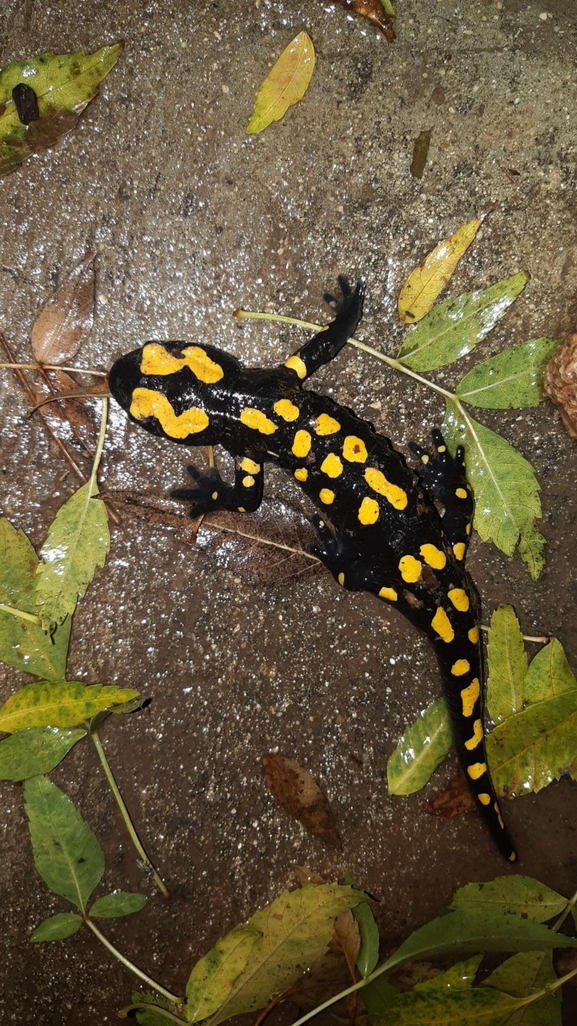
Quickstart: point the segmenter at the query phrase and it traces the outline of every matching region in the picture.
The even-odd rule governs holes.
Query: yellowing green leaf
[[[0,780],[22,781],[30,777],[47,773],[57,766],[76,743],[85,736],[86,730],[74,729],[63,730],[50,727],[31,727],[17,732],[0,742]]]
[[[0,72],[0,175],[5,175],[15,170],[18,165],[36,151],[56,144],[61,136],[73,128],[79,115],[96,93],[100,83],[117,61],[122,49],[122,43],[106,46],[92,54],[80,52],[61,55],[47,53],[10,64]],[[21,83],[31,87],[36,94],[40,118],[27,125],[21,122],[12,97],[12,90]]]
[[[510,606],[502,605],[497,608],[493,614],[488,637],[488,662],[489,676],[487,686],[487,708],[492,719],[496,723],[522,710],[524,704],[523,689],[528,663],[523,638],[515,612]]]
[[[104,873],[104,856],[97,839],[67,796],[43,775],[26,781],[24,785],[25,810],[28,817],[35,865],[38,872],[48,887],[54,892],[84,911],[89,897]]]
[[[239,925],[217,943],[193,968],[188,980],[186,991],[186,1018],[188,1022],[196,1022],[204,1019],[217,1012],[231,992],[236,981],[245,968],[256,939],[261,935],[249,925]]]
[[[448,712],[445,700],[441,700],[430,705],[404,733],[395,751],[390,757],[387,767],[387,776],[389,793],[398,795],[414,793],[422,788],[430,778],[436,767],[449,752],[452,742],[452,735]]]
[[[395,1002],[387,1011],[386,1026],[430,1026],[435,1023],[439,1026],[500,1026],[508,1021],[511,1015],[522,1003],[521,999],[517,999],[496,990],[484,989],[448,989],[440,984],[436,988],[432,980],[432,985],[423,991],[415,989],[399,996]]]
[[[544,367],[561,341],[545,337],[539,339],[531,340],[510,348],[476,366],[461,380],[456,389],[456,393],[460,400],[477,407],[492,409],[515,409],[537,406],[544,399],[543,378]]]
[[[566,898],[534,879],[526,876],[507,876],[498,877],[486,883],[470,883],[458,889],[454,894],[450,908],[469,912],[501,912],[505,914],[517,914],[533,921],[541,923],[558,916],[565,908],[567,904]]]
[[[87,686],[80,682],[64,682],[40,682],[26,685],[8,699],[0,711],[0,730],[10,733],[30,727],[42,727],[46,726],[64,728],[73,727],[85,722],[100,712],[138,697],[138,692],[131,689],[123,689],[116,686],[91,685]]]
[[[539,791],[554,780],[560,778],[577,757],[577,688],[528,706],[525,710],[509,717],[496,727],[487,739],[487,751],[494,784],[499,792],[514,795]]]
[[[281,120],[288,108],[300,100],[306,92],[314,70],[315,56],[313,44],[307,33],[303,31],[296,36],[283,52],[260,88],[257,97],[254,112],[247,126],[247,134],[259,133],[274,121]]]
[[[272,997],[280,993],[297,980],[327,948],[332,938],[334,920],[340,913],[364,900],[365,896],[349,887],[335,884],[325,884],[317,886],[308,886],[295,892],[285,892],[273,903],[251,917],[248,924],[260,934],[250,952],[246,966],[221,1007],[209,1021],[214,1026],[232,1016],[265,1007]]]
[[[30,938],[31,943],[55,941],[64,939],[72,935],[78,931],[84,923],[82,917],[74,913],[60,913],[43,921],[36,929]]]
[[[526,702],[533,704],[577,689],[577,683],[574,675],[569,665],[562,644],[554,637],[550,643],[544,646],[531,661],[524,683],[524,697]]]
[[[481,223],[481,219],[475,219],[460,228],[450,237],[437,245],[418,267],[414,269],[400,291],[398,303],[399,318],[406,323],[414,323],[422,319],[432,308],[438,296],[448,283],[459,261],[473,241]]]
[[[514,955],[492,972],[481,984],[504,992],[515,997],[528,997],[556,982],[557,978],[553,966],[552,951],[532,951]],[[561,1007],[561,989],[560,988],[546,994],[538,1000],[525,1005],[508,1020],[507,1026],[562,1026]]]
[[[474,525],[483,541],[490,540],[508,555],[512,555],[517,544],[522,557],[528,565],[532,577],[536,580],[544,565],[544,540],[534,527],[535,518],[541,518],[540,489],[531,464],[502,437],[469,417],[465,417],[454,403],[447,401],[447,409],[442,429],[446,441],[453,452],[458,444],[465,445],[467,473],[475,493],[475,512]]]
[[[413,330],[408,333],[398,355],[399,359],[412,370],[422,373],[447,365],[472,351],[475,347],[493,328],[526,285],[529,275],[525,272],[521,272],[508,279],[497,283],[486,290],[476,290],[434,307]]]
[[[101,500],[91,495],[91,483],[87,482],[60,508],[49,530],[48,537],[41,550],[42,561],[38,568],[37,599],[38,613],[46,630],[61,622],[74,611],[78,597],[84,595],[97,567],[104,565],[110,542],[106,506]]]
[[[63,679],[65,671],[70,631],[70,619],[66,620],[50,637],[39,627],[29,621],[0,610],[0,660],[17,669],[49,679]],[[38,556],[25,535],[13,527],[7,519],[0,517],[0,603],[17,608],[35,615]]]

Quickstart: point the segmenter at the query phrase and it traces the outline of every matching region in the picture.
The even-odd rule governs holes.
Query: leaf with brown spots
[[[38,363],[61,364],[75,356],[83,340],[92,330],[95,281],[94,270],[94,256],[88,253],[55,292],[43,305],[32,329],[31,338],[34,355]]]
[[[392,43],[396,37],[393,27],[393,23],[395,16],[394,8],[389,0],[332,0],[356,14],[367,19],[378,28],[382,31],[388,42]]]
[[[273,796],[288,814],[299,820],[308,832],[320,837],[329,845],[341,848],[341,842],[334,815],[326,797],[311,775],[294,760],[280,755],[268,754],[263,757],[263,765],[266,782]]]

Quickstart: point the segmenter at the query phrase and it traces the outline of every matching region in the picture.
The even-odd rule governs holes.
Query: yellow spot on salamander
[[[301,429],[296,432],[292,447],[292,453],[299,458],[304,458],[309,454],[311,447],[312,440],[309,432]]]
[[[393,602],[398,600],[398,593],[393,587],[384,587],[380,588],[379,595],[382,599],[387,600]]]
[[[366,462],[368,455],[364,441],[356,436],[351,435],[345,438],[343,446],[343,455],[346,460],[350,462],[357,462],[362,463]]]
[[[465,674],[470,671],[470,666],[469,662],[465,659],[458,659],[453,665],[451,669],[451,673],[455,676],[461,676]]]
[[[297,355],[290,356],[285,363],[285,367],[294,371],[301,380],[305,379],[307,375],[307,371],[306,366],[302,359]]]
[[[517,861],[517,855],[514,851],[508,856],[508,860],[513,863]]]
[[[340,457],[335,454],[330,453],[324,460],[320,468],[322,472],[331,478],[338,478],[343,472],[343,465]]]
[[[453,547],[453,551],[455,555],[458,560],[463,560],[464,556],[465,556],[466,546],[463,542],[457,542]]]
[[[461,612],[468,612],[470,605],[469,599],[466,593],[463,589],[455,588],[448,591],[448,598],[456,609]]]
[[[336,433],[341,430],[341,425],[337,420],[322,412],[316,419],[314,427],[315,433],[320,436],[324,436]]]
[[[274,404],[273,409],[281,418],[287,422],[292,422],[298,418],[300,412],[299,408],[287,399],[281,399]]]
[[[358,518],[361,523],[366,526],[374,524],[378,520],[380,511],[378,502],[370,497],[364,497],[358,511]]]
[[[437,448],[437,452],[439,453],[443,453],[446,452],[446,447],[445,445],[441,445]]]
[[[487,793],[481,793],[477,796],[481,804],[485,805],[485,806],[490,804],[491,802],[491,796]]]
[[[386,498],[389,503],[397,510],[402,510],[407,506],[408,500],[406,492],[401,488],[389,482],[385,476],[380,470],[370,467],[365,470],[365,479],[371,489]]]
[[[483,729],[481,719],[474,720],[473,729],[473,736],[465,742],[465,747],[470,751],[474,750],[482,741],[483,737]]]
[[[273,434],[278,428],[263,412],[253,408],[247,407],[240,412],[240,420],[243,425],[260,433],[267,435]]]
[[[479,630],[477,626],[475,626],[468,631],[468,637],[470,642],[475,645],[479,643]]]
[[[439,606],[431,622],[431,625],[434,631],[440,636],[442,640],[448,643],[452,642],[455,636],[453,628],[447,615],[444,609]]]
[[[214,502],[215,501],[218,499],[218,492],[216,491],[211,494],[211,497]]]
[[[338,574],[338,583],[342,586],[344,586],[345,580],[345,574],[342,572]]]
[[[430,458],[428,454],[423,454],[421,457],[421,462],[425,465],[427,465],[430,460]]]
[[[250,474],[254,475],[259,473],[261,469],[261,465],[248,457],[244,457],[240,464],[241,469]]]
[[[137,420],[141,421],[151,417],[155,417],[166,434],[171,438],[184,439],[189,435],[201,432],[209,426],[209,416],[201,409],[192,407],[177,416],[172,406],[166,397],[157,391],[144,388],[136,388],[132,395],[132,400],[129,412]]]
[[[142,349],[141,370],[143,374],[163,376],[175,373],[186,367],[190,369],[197,379],[208,384],[215,383],[223,378],[224,374],[222,367],[210,358],[200,347],[194,346],[187,347],[182,349],[183,357],[179,358],[167,352],[164,346],[158,343],[149,343]]]
[[[480,684],[478,678],[474,678],[469,686],[460,691],[460,694],[462,702],[462,708],[463,716],[467,718],[471,716],[473,713],[475,705],[480,696]]]
[[[326,488],[322,488],[319,493],[319,498],[321,502],[328,505],[333,503],[335,497],[335,493],[331,490]]]
[[[254,477],[250,475],[246,475],[242,480],[242,486],[246,488],[250,488],[254,486],[255,482]]]
[[[244,513],[246,512],[246,509],[244,507],[240,506],[237,507],[237,508],[239,512]]]
[[[486,763],[475,763],[467,767],[467,772],[471,779],[475,780],[479,779],[482,775],[486,773],[487,769]]]
[[[503,830],[504,828],[504,822],[502,818],[498,802],[494,801],[494,809],[496,813],[498,819],[499,825]]]
[[[414,583],[420,578],[422,567],[421,562],[410,555],[406,555],[401,558],[398,565],[403,580],[409,583]]]
[[[306,482],[308,476],[308,472],[307,468],[297,468],[294,472],[295,479],[301,482]]]
[[[468,493],[466,489],[459,487],[458,489],[457,487],[455,494],[458,498],[462,499],[466,499],[468,497]]]
[[[434,569],[442,570],[446,564],[446,556],[444,552],[431,544],[427,543],[420,546],[420,553],[423,557],[426,563]]]
[[[472,527],[471,523],[468,523],[465,528],[465,532],[468,537],[471,533]]]

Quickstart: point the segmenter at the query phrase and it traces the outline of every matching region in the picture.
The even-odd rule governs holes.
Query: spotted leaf
[[[138,697],[138,693],[132,689],[124,689],[116,686],[86,685],[81,682],[48,682],[44,681],[26,685],[9,698],[0,710],[0,730],[10,733],[32,727],[50,727],[67,728],[76,726],[89,720],[104,710],[123,705]]]
[[[414,323],[422,319],[431,309],[436,299],[449,281],[459,261],[472,242],[481,224],[481,220],[476,218],[460,228],[447,239],[437,245],[411,274],[403,286],[399,295],[398,306],[400,319],[407,323]]]

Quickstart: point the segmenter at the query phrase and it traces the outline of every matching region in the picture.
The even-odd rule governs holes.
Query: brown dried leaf
[[[340,951],[344,954],[353,982],[356,982],[356,964],[360,949],[360,934],[358,922],[355,919],[351,910],[346,910],[337,917],[334,928],[333,942]]]
[[[299,820],[308,832],[323,839],[326,844],[340,848],[341,842],[334,815],[326,797],[311,775],[294,760],[280,755],[268,754],[263,757],[263,764],[266,782],[277,803],[283,807],[288,814]]]
[[[324,884],[326,881],[321,875],[314,872],[304,865],[295,865],[293,868],[298,884],[301,888],[312,885],[316,886]]]
[[[77,400],[60,399],[41,406],[38,411],[55,434],[64,441],[75,440],[89,452],[93,452],[97,444],[98,428],[92,409],[85,403]],[[61,371],[45,371],[33,388],[37,404],[49,396],[78,391],[78,384],[68,373]],[[107,391],[107,386],[99,384],[91,387],[91,391]]]
[[[393,27],[393,19],[385,11],[381,0],[332,0],[356,14],[367,19],[378,28],[382,31],[388,42],[392,43],[396,37]]]
[[[83,340],[92,329],[95,281],[94,272],[94,255],[88,254],[75,268],[69,277],[59,286],[54,294],[43,306],[33,326],[31,334],[32,347],[36,360],[41,363],[56,364],[64,363],[77,353]]]
[[[474,803],[461,769],[457,769],[444,790],[439,792],[431,799],[425,803],[424,808],[428,814],[450,819],[473,809]]]
[[[559,406],[564,425],[570,437],[577,438],[577,332],[568,337],[555,351],[545,368],[544,377],[544,389],[548,396]]]
[[[564,950],[557,953],[555,959],[555,965],[558,976],[565,976],[577,969],[577,951],[573,950]],[[573,987],[577,987],[577,976],[574,976],[566,982]]]

